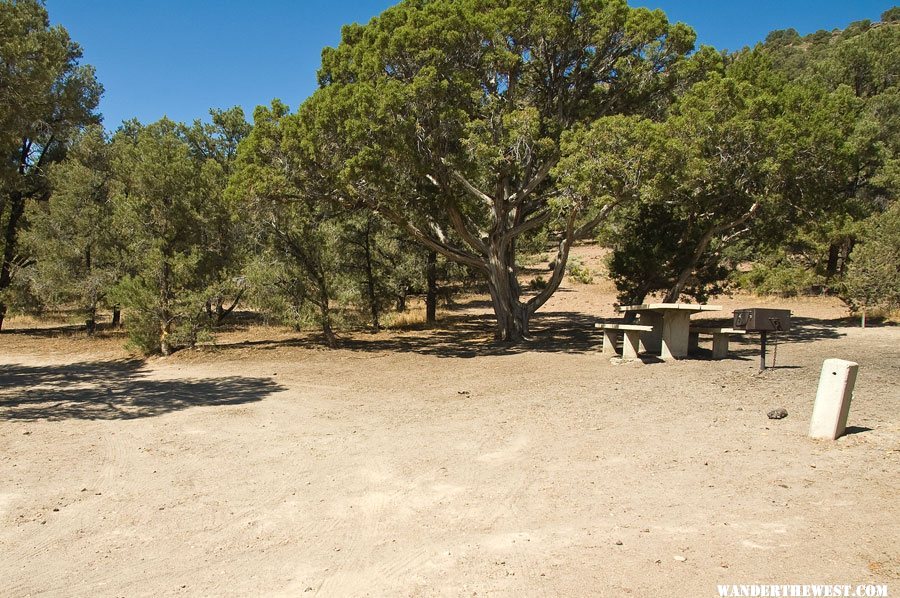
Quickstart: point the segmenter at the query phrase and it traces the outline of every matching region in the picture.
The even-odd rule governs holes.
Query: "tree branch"
[[[463,215],[453,200],[448,200],[447,204],[447,210],[454,228],[461,238],[474,249],[484,255],[488,255],[488,248],[477,235],[471,233]]]
[[[405,231],[418,242],[435,251],[455,262],[465,264],[484,272],[488,271],[485,261],[470,253],[457,249],[442,241],[436,239],[397,213],[382,206],[372,208],[378,213]]]
[[[528,184],[518,190],[510,196],[509,201],[515,206],[520,205],[534,190],[538,186],[548,177],[551,170],[557,164],[558,158],[546,161],[543,166],[537,171]]]
[[[47,142],[43,146],[38,160],[35,165],[36,170],[41,168],[50,148],[55,141],[55,136],[51,135]]]
[[[469,193],[483,202],[489,207],[493,209],[495,201],[491,197],[480,190],[461,174],[452,168],[450,166],[446,159],[442,159],[442,162],[447,169],[450,176],[459,182]]]
[[[720,233],[746,223],[755,213],[761,204],[757,200],[748,211],[739,218],[734,221],[713,227],[707,230],[701,238],[689,262],[681,271],[673,286],[668,292],[664,298],[664,302],[672,302],[677,301],[690,276],[693,272],[714,236]]]
[[[593,219],[578,228],[574,233],[574,238],[577,240],[582,239],[589,235],[604,221],[605,221],[614,208],[618,205],[619,201],[616,201],[604,206]]]
[[[528,231],[538,227],[544,224],[551,218],[552,214],[551,210],[549,208],[545,208],[544,210],[531,218],[509,229],[504,235],[504,241],[508,242],[514,239],[518,236]]]
[[[575,222],[577,214],[577,210],[572,210],[569,215],[567,220],[565,233],[559,243],[558,248],[555,268],[551,277],[546,287],[537,295],[529,300],[526,305],[528,312],[532,314],[538,309],[543,306],[558,288],[562,281],[571,245],[575,239]]]

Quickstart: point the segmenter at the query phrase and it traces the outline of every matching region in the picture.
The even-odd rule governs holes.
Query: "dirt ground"
[[[755,337],[736,343],[730,360],[711,361],[708,353],[684,361],[619,363],[600,356],[593,321],[613,315],[611,290],[606,282],[564,287],[535,321],[535,341],[525,348],[509,349],[493,344],[483,299],[475,298],[446,313],[438,328],[344,335],[340,349],[321,350],[309,336],[275,328],[243,327],[222,336],[216,345],[162,359],[138,360],[123,349],[120,336],[88,339],[78,332],[11,325],[0,337],[0,595],[14,596],[716,596],[717,583],[884,583],[900,594],[900,327],[849,328],[844,308],[833,299],[774,300],[740,296],[720,300],[727,318],[735,307],[777,305],[794,310],[797,326],[777,347],[777,367],[758,375]],[[835,442],[813,441],[806,436],[821,363],[832,356],[861,364],[847,435]],[[774,422],[765,413],[781,406],[789,417]]]

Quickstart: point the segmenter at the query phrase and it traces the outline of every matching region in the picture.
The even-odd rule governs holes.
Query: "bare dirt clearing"
[[[11,596],[220,595],[555,595],[714,596],[719,583],[885,583],[900,591],[900,423],[900,328],[841,328],[842,308],[832,300],[770,301],[741,297],[724,301],[727,316],[734,307],[775,303],[793,309],[802,327],[778,351],[778,368],[757,376],[755,339],[737,343],[733,360],[615,364],[597,354],[596,316],[613,316],[609,288],[602,284],[567,286],[536,321],[537,340],[531,348],[508,350],[491,343],[482,303],[451,313],[439,329],[350,335],[336,351],[318,349],[307,336],[258,327],[223,335],[217,346],[148,362],[130,359],[118,337],[91,341],[77,334],[15,330],[0,335],[0,593]],[[830,356],[856,360],[862,365],[850,417],[851,433],[833,444],[805,438],[821,363]],[[788,418],[770,422],[767,410],[785,406]]]

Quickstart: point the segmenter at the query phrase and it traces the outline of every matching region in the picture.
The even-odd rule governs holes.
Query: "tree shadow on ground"
[[[193,407],[231,405],[260,401],[267,396],[286,389],[269,379],[233,376],[216,378],[173,380],[151,380],[146,378],[143,362],[135,360],[86,362],[59,366],[40,366],[8,365],[0,366],[0,419],[26,421],[40,419],[54,421],[70,419],[105,420],[126,420],[156,416]]]
[[[826,340],[835,340],[845,337],[846,333],[839,329],[847,326],[847,319],[820,319],[800,317],[792,317],[790,329],[785,332],[767,333],[767,369],[792,369],[798,367],[789,364],[777,365],[779,347],[783,351],[786,346],[797,343],[808,343]],[[759,359],[760,351],[760,333],[751,332],[741,336],[731,336],[727,359],[741,360],[746,361]],[[703,319],[703,325],[711,327],[732,327],[732,319]],[[711,359],[711,352],[701,347],[692,357],[707,358]],[[701,335],[701,342],[710,343],[711,337]]]
[[[451,315],[445,316],[435,325],[414,325],[391,331],[389,335],[368,335],[364,334],[342,335],[338,340],[337,348],[361,352],[398,352],[455,358],[512,355],[530,352],[545,352],[579,354],[599,351],[602,337],[593,326],[603,318],[579,312],[538,312],[531,321],[531,339],[516,346],[494,340],[494,316],[489,313],[471,313],[470,309],[490,309],[490,302],[478,299],[459,304]],[[822,320],[810,318],[794,318],[791,331],[770,336],[770,352],[779,343],[810,342],[841,339],[846,334],[839,330],[845,320]],[[220,351],[244,348],[271,350],[291,347],[313,349],[321,349],[325,346],[321,335],[305,334],[288,339],[248,341],[216,344],[213,350]],[[728,358],[742,360],[757,358],[759,351],[759,334],[754,333],[732,339]],[[733,322],[729,319],[703,319],[703,325],[730,327]],[[711,351],[702,349],[691,358],[711,359]],[[641,356],[652,360],[652,356]]]
[[[71,336],[79,333],[86,334],[86,329],[85,325],[77,325],[61,324],[54,326],[47,326],[31,328],[4,328],[0,333],[4,336],[23,336],[41,338],[52,338],[62,336]]]
[[[530,341],[517,345],[494,340],[495,321],[493,316],[486,314],[458,313],[444,317],[435,325],[416,325],[378,335],[357,334],[339,336],[336,348],[361,352],[401,352],[452,358],[471,358],[490,355],[512,355],[530,352],[545,352],[584,353],[599,349],[600,338],[594,330],[595,317],[572,312],[539,312],[532,320]],[[248,341],[215,344],[212,350],[217,351],[245,348],[272,350],[291,347],[313,349],[323,349],[324,341],[319,334],[306,334],[288,339]],[[466,309],[472,308],[472,303],[466,303]]]
[[[530,328],[530,340],[520,344],[512,344],[496,341],[494,337],[495,321],[493,315],[455,315],[442,319],[439,328],[431,328],[426,334],[401,331],[392,334],[390,338],[379,337],[373,338],[354,337],[341,340],[339,347],[355,351],[376,352],[407,352],[444,357],[470,358],[487,355],[512,355],[530,352],[547,352],[579,354],[598,350],[600,338],[593,329],[597,318],[573,312],[540,312],[533,317]]]
[[[847,319],[819,319],[793,316],[791,320],[791,328],[785,332],[768,333],[769,342],[813,342],[823,340],[834,340],[842,338],[847,335],[839,329],[847,326]],[[703,319],[701,325],[711,327],[732,327],[733,319],[717,318],[715,319]],[[732,337],[732,342],[759,345],[759,332],[750,332],[741,337]]]
[[[98,324],[96,331],[90,336],[85,325],[60,324],[55,326],[46,326],[30,328],[9,328],[0,330],[0,335],[26,337],[46,339],[66,337],[101,338],[125,338],[127,333],[124,327],[113,327],[108,324]]]

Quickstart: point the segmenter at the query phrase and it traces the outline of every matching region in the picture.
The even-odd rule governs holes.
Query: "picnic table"
[[[651,353],[659,353],[663,360],[670,360],[686,357],[688,353],[690,332],[690,315],[706,311],[721,311],[723,306],[697,304],[675,303],[652,303],[639,305],[621,306],[617,309],[621,313],[637,313],[641,325],[652,326],[652,331],[642,333],[640,339],[642,350]]]

